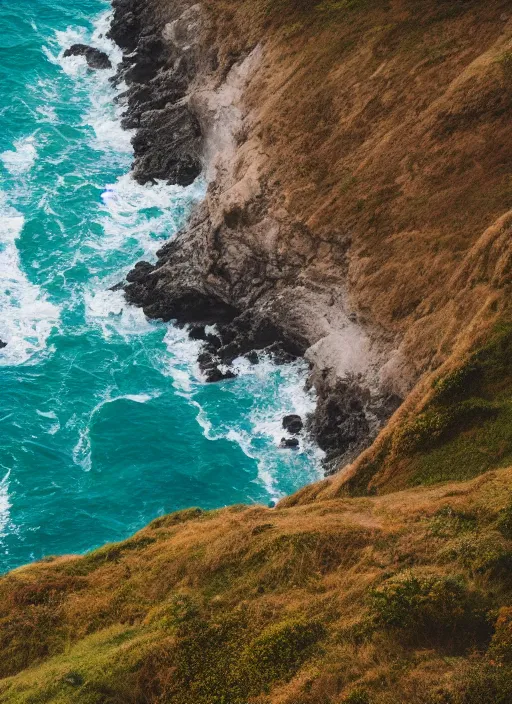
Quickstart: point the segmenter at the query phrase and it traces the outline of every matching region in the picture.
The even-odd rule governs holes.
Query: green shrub
[[[430,528],[430,533],[437,537],[449,537],[458,535],[473,531],[476,527],[477,521],[473,515],[463,512],[457,511],[450,506],[445,506],[438,510],[431,521]]]
[[[502,607],[499,612],[495,627],[495,631],[489,649],[489,655],[494,658],[506,663],[512,666],[512,607]]]
[[[499,412],[499,408],[492,403],[483,399],[473,398],[445,408],[431,408],[421,414],[412,421],[404,426],[398,434],[395,441],[395,448],[400,454],[416,452],[422,450],[427,450],[456,433],[469,428],[476,423],[495,417]]]
[[[370,601],[375,625],[399,631],[413,641],[420,643],[443,643],[449,645],[457,645],[463,643],[465,647],[488,638],[491,632],[481,598],[477,595],[469,592],[462,578],[448,576],[418,575],[411,572],[396,576],[377,589],[372,591]]]
[[[507,539],[512,539],[512,504],[499,512],[497,523],[497,527],[501,534]]]
[[[512,668],[502,666],[492,663],[484,662],[469,666],[460,673],[455,685],[453,694],[448,701],[452,704],[510,704],[512,700]]]
[[[252,684],[253,691],[261,691],[271,682],[290,678],[310,655],[314,646],[324,635],[324,628],[320,623],[297,620],[291,620],[275,624],[268,627],[254,640],[247,647],[242,656],[241,665],[241,670]]]
[[[445,403],[460,399],[465,396],[469,395],[474,389],[478,381],[482,376],[482,367],[473,361],[470,362],[456,369],[444,377],[435,381],[433,385],[435,390],[435,400],[441,403]]]

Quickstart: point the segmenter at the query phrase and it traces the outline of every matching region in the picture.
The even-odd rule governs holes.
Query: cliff
[[[237,507],[211,512],[192,509],[158,519],[129,540],[85,555],[50,558],[0,578],[0,702],[111,704],[504,704],[512,701],[512,507],[512,323],[510,314],[512,230],[512,15],[509,2],[494,0],[204,0],[196,5],[183,0],[115,0],[112,36],[127,53],[118,75],[127,82],[125,126],[136,129],[134,175],[141,183],[160,178],[185,185],[202,172],[208,194],[177,239],[163,247],[156,263],[139,263],[127,278],[126,296],[151,316],[193,325],[192,334],[206,339],[201,362],[211,378],[237,355],[266,351],[279,361],[303,354],[310,360],[320,403],[310,426],[338,473],[285,499],[276,509]],[[204,323],[216,323],[218,335],[206,335]]]
[[[498,322],[509,319],[510,263],[510,110],[512,106],[510,75],[511,21],[506,2],[445,1],[257,2],[149,3],[125,0],[113,4],[117,11],[112,35],[128,51],[138,48],[120,72],[130,84],[126,126],[137,127],[135,176],[143,182],[160,176],[184,184],[203,170],[208,186],[206,198],[178,238],[161,250],[157,264],[140,263],[128,277],[127,297],[152,316],[192,323],[218,323],[219,336],[206,342],[202,364],[208,373],[240,354],[270,346],[280,354],[304,354],[311,361],[320,404],[310,429],[327,453],[330,472],[355,459],[405,398],[411,413],[421,412],[434,377],[462,363],[468,354],[489,339]]]

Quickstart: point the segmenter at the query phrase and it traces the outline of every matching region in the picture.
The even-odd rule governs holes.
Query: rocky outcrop
[[[401,400],[398,396],[391,394],[374,394],[355,377],[347,377],[334,383],[324,378],[317,381],[318,401],[315,414],[309,419],[308,430],[326,455],[324,462],[327,474],[331,474],[339,468],[339,458],[343,457],[345,461],[350,462],[359,454],[369,437],[373,437],[386,419],[399,407]]]
[[[83,44],[78,44],[71,45],[64,53],[64,57],[79,56],[84,56],[89,67],[93,69],[108,69],[112,68],[111,61],[106,53],[96,48]]]
[[[284,417],[282,423],[283,428],[288,432],[293,435],[297,435],[303,430],[304,424],[302,419],[299,415],[295,414],[291,414]]]
[[[275,187],[265,174],[268,157],[259,141],[254,117],[246,108],[244,97],[262,60],[262,48],[258,45],[218,66],[214,48],[207,48],[201,6],[181,2],[171,7],[137,0],[114,0],[114,17],[110,35],[126,52],[115,80],[127,82],[128,89],[120,98],[126,107],[122,125],[135,130],[133,140],[135,155],[133,175],[141,184],[159,179],[188,186],[202,170],[208,182],[207,198],[196,208],[186,228],[158,252],[156,263],[141,262],[128,274],[125,291],[128,302],[142,307],[149,317],[191,325],[191,335],[204,343],[198,364],[209,383],[232,378],[235,373],[230,366],[236,358],[245,355],[256,364],[262,353],[283,364],[306,354],[314,369],[312,382],[317,388],[320,412],[310,427],[331,464],[351,457],[370,442],[378,428],[375,414],[368,418],[369,399],[382,399],[376,380],[379,353],[348,307],[345,289],[337,281],[310,275],[307,268],[322,255],[323,242],[315,239],[305,222],[297,220],[283,207],[275,208]],[[343,376],[359,374],[359,386],[345,385],[346,400],[342,401],[342,386],[335,391],[346,418],[336,425],[321,409],[330,407],[331,389]],[[345,245],[341,248],[338,265],[344,268]],[[215,324],[216,334],[206,333],[205,326]],[[361,396],[359,405],[354,402],[358,392]]]
[[[193,52],[179,51],[163,35],[166,24],[152,3],[144,3],[139,0],[113,0],[114,14],[109,36],[126,52],[117,72],[116,82],[124,81],[129,88],[120,98],[126,106],[123,122],[125,129],[137,129],[133,139],[135,159],[133,166],[133,176],[141,184],[162,179],[171,184],[190,185],[202,171],[202,147],[201,130],[196,116],[189,107],[186,97],[191,83],[197,75]]]

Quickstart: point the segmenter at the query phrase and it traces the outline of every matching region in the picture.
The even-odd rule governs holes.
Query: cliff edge
[[[311,362],[319,403],[309,428],[326,453],[329,473],[356,459],[404,399],[400,417],[421,413],[432,383],[489,340],[500,321],[509,321],[511,189],[511,17],[506,1],[480,2],[469,0],[416,2],[284,0],[234,3],[116,0],[112,37],[128,52],[118,75],[129,83],[125,126],[136,128],[134,176],[142,182],[161,177],[185,185],[202,172],[208,191],[186,229],[160,251],[156,264],[142,262],[128,275],[127,298],[153,317],[193,324],[217,323],[217,337],[195,330],[206,341],[201,363],[213,380],[224,377],[217,365],[230,364],[237,355],[264,349],[281,359],[303,354]],[[374,488],[387,484],[371,476],[365,475]]]

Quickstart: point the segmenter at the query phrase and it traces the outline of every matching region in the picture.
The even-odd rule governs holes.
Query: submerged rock
[[[295,414],[291,414],[284,417],[282,423],[283,429],[293,435],[299,434],[302,430],[304,426],[302,419],[299,415]]]
[[[0,339],[0,349],[2,349],[6,347],[7,345],[8,344]]]
[[[220,370],[217,366],[215,366],[205,371],[206,379],[207,383],[215,383],[221,381],[232,379],[236,378],[237,375],[232,371],[228,370],[224,372]]]
[[[296,438],[282,438],[279,447],[283,449],[298,449],[299,445],[299,440]]]
[[[83,44],[78,44],[73,45],[64,52],[64,57],[77,56],[84,56],[89,67],[93,69],[107,69],[112,68],[112,64],[107,54],[99,49]]]

